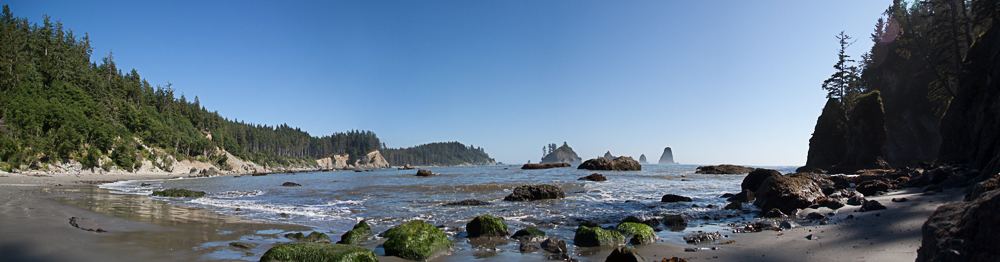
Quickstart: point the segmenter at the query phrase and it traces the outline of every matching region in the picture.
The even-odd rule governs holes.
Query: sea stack
[[[642,164],[648,164],[647,160],[644,154],[641,154],[639,159],[639,163]]]
[[[609,152],[611,151],[607,151],[604,155],[603,158],[612,159],[616,158]]]
[[[556,148],[544,156],[539,163],[567,163],[582,162],[582,158],[578,156],[569,145],[565,142],[562,146]],[[554,144],[551,145],[554,146]]]
[[[672,151],[670,147],[666,147],[662,155],[659,160],[658,164],[665,165],[672,165],[677,164],[674,160],[673,158]]]

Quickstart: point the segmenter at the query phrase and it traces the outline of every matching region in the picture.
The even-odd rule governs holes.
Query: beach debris
[[[251,249],[256,247],[260,244],[255,243],[239,242],[230,242],[229,245],[233,247],[245,249]]]
[[[153,191],[152,196],[173,197],[203,197],[206,193],[203,191],[195,191],[184,189],[167,189],[160,191]]]
[[[718,232],[703,232],[699,231],[699,232],[692,235],[683,237],[684,240],[689,244],[699,244],[703,242],[710,243],[719,240],[723,236]]]
[[[363,248],[351,245],[320,243],[286,243],[273,246],[264,253],[259,261],[264,262],[291,261],[358,261],[373,262],[380,261],[373,251]]]
[[[629,242],[634,245],[642,245],[649,244],[655,242],[658,238],[655,233],[651,227],[645,224],[632,222],[622,222],[617,225],[615,229],[623,234],[626,238],[631,237]]]
[[[817,236],[812,235],[814,234],[810,234],[805,237],[808,240],[816,240],[820,238]]]
[[[659,262],[689,262],[686,259],[678,257],[673,257],[669,258],[664,258]]]
[[[350,244],[357,245],[370,243],[372,241],[376,239],[372,232],[368,223],[364,220],[363,220],[354,225],[353,229],[345,233],[341,236],[341,240],[336,243],[339,244]]]
[[[635,249],[631,247],[619,247],[613,250],[610,255],[606,258],[605,262],[646,262],[645,258],[638,254]]]
[[[613,246],[621,245],[625,244],[626,240],[618,231],[607,230],[597,227],[580,226],[577,230],[574,237],[574,244],[581,247]]]
[[[453,206],[471,206],[488,205],[488,203],[480,200],[470,199],[468,200],[464,200],[455,202],[451,202],[444,205]]]
[[[510,233],[507,225],[501,219],[488,215],[481,215],[476,217],[466,224],[466,231],[469,238],[480,237],[507,237]]]
[[[297,183],[291,182],[285,182],[281,185],[284,186],[300,186],[302,185]]]
[[[881,210],[888,209],[883,205],[875,200],[870,200],[863,203],[861,208],[859,210],[860,212],[864,212],[877,210]]]
[[[526,241],[531,243],[544,241],[547,237],[547,233],[534,227],[528,227],[523,229],[519,230],[509,237],[513,239],[518,239],[522,241],[522,242]]]
[[[454,249],[454,245],[440,229],[420,220],[412,220],[395,227],[385,232],[386,241],[383,245],[386,255],[391,256],[397,256],[409,260],[424,261],[440,255],[448,254]]]
[[[608,180],[604,175],[597,173],[593,173],[593,174],[583,177],[582,177],[577,180],[588,180],[598,182],[602,181],[606,181]]]
[[[512,193],[504,198],[504,201],[529,201],[549,199],[565,198],[565,192],[557,186],[545,184],[540,184],[538,185],[529,185],[519,186],[514,189]]]
[[[309,233],[311,234],[306,235],[301,232],[297,232],[295,233],[289,233],[284,235],[284,237],[295,240],[305,242],[327,243],[331,243],[330,239],[325,233],[313,232]]]
[[[565,241],[561,240],[551,237],[549,237],[541,243],[541,246],[545,251],[559,254],[568,252],[567,244]]]
[[[95,229],[89,228],[84,228],[79,226],[77,222],[77,219],[83,219],[85,218],[71,217],[69,220],[69,224],[74,227],[82,230],[100,233],[109,232],[100,228]]]
[[[689,202],[693,201],[693,199],[689,197],[681,196],[673,194],[667,194],[663,196],[662,195],[661,202],[664,202],[671,203],[676,202]]]

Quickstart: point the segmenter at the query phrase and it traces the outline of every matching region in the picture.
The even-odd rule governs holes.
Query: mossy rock
[[[385,232],[385,238],[388,240],[382,244],[387,256],[397,256],[409,260],[420,261],[425,260],[450,252],[454,245],[441,230],[423,221],[417,220],[404,223]]]
[[[632,236],[630,242],[631,244],[636,245],[643,245],[653,243],[658,238],[652,228],[646,224],[630,222],[622,222],[617,225],[616,229],[624,235],[627,236]]]
[[[207,194],[203,191],[193,191],[185,189],[168,189],[160,191],[154,191],[151,196],[175,197],[201,197]]]
[[[503,236],[505,237],[509,234],[508,227],[501,219],[486,215],[481,215],[476,217],[471,221],[466,224],[466,230],[469,238],[486,236],[487,237],[494,237]]]
[[[342,235],[341,239],[337,244],[364,244],[370,242],[374,240],[374,236],[371,231],[370,226],[363,220],[354,226],[352,230],[349,231]]]
[[[285,243],[276,245],[265,252],[259,261],[264,262],[290,261],[303,262],[324,262],[341,261],[346,262],[350,261],[367,262],[375,262],[379,261],[374,252],[360,247],[349,245],[322,243]]]
[[[294,239],[299,241],[308,242],[315,242],[330,243],[331,241],[329,237],[325,233],[313,232],[307,235],[300,232],[295,233],[291,233],[283,235],[287,238]]]
[[[612,246],[625,245],[625,238],[619,232],[615,231],[605,230],[598,227],[594,227],[580,226],[575,235],[574,239],[574,243],[576,246],[585,247]]]
[[[528,227],[523,229],[519,230],[512,235],[511,238],[516,239],[523,239],[529,242],[539,242],[543,241],[547,238],[547,234],[545,232],[534,227]]]

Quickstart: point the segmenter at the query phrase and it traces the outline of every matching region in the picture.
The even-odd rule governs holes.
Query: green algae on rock
[[[305,262],[347,262],[351,261],[364,262],[375,262],[379,261],[374,252],[360,247],[349,245],[322,243],[286,243],[273,246],[267,251],[263,255],[259,261],[264,262],[292,261]]]
[[[404,223],[385,232],[385,237],[387,240],[383,245],[386,255],[391,256],[397,256],[409,260],[421,261],[429,259],[439,255],[449,253],[453,249],[454,245],[441,230],[421,220],[415,220]]]
[[[630,222],[622,222],[617,225],[616,229],[620,232],[625,236],[632,236],[630,242],[631,244],[636,245],[641,245],[653,243],[658,238],[652,228],[646,224]]]
[[[160,191],[154,191],[151,196],[175,197],[201,197],[207,194],[203,191],[193,191],[185,189],[168,189]]]
[[[363,220],[355,225],[352,230],[349,231],[342,235],[341,240],[336,244],[364,244],[370,242],[374,240],[374,236],[371,231],[370,226]]]
[[[331,241],[329,237],[325,233],[313,232],[307,235],[300,232],[295,233],[291,233],[283,235],[287,238],[294,239],[299,241],[308,242],[313,242],[330,243]]]
[[[508,227],[501,219],[486,215],[481,215],[476,217],[466,224],[466,230],[470,238],[483,236],[490,237],[496,237],[501,236],[506,237],[509,233]]]
[[[612,246],[616,246],[625,244],[625,238],[619,232],[601,229],[600,227],[593,227],[581,226],[576,232],[574,239],[575,245],[583,247]]]
[[[511,238],[516,239],[523,239],[529,242],[539,242],[543,241],[547,238],[547,234],[545,232],[534,227],[528,227],[523,229],[519,230],[512,235]]]

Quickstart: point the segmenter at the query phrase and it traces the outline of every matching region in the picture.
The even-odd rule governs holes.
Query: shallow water
[[[689,227],[678,231],[664,230],[657,233],[663,241],[682,243],[682,235],[695,231],[726,231],[726,224],[749,218],[746,211],[722,210],[726,199],[718,197],[724,193],[738,193],[744,175],[710,175],[694,173],[696,165],[644,165],[642,171],[599,171],[579,170],[574,167],[537,170],[522,170],[515,166],[447,167],[427,169],[442,175],[430,177],[415,177],[416,170],[385,169],[368,172],[339,171],[253,176],[118,182],[100,186],[119,193],[148,195],[154,190],[169,188],[182,188],[209,192],[206,197],[177,199],[153,197],[179,205],[197,207],[222,214],[264,221],[296,224],[310,227],[320,232],[330,232],[335,241],[359,220],[368,220],[376,234],[406,221],[420,219],[434,225],[444,226],[445,232],[451,236],[460,250],[472,250],[474,257],[489,257],[505,250],[516,252],[517,242],[483,245],[465,239],[462,230],[467,222],[476,216],[486,214],[504,218],[513,231],[530,226],[538,227],[549,234],[567,240],[572,247],[573,231],[581,220],[590,220],[611,227],[628,215],[649,218],[662,214],[681,214],[689,221]],[[525,202],[502,201],[515,187],[529,184],[553,184],[566,191],[566,199]],[[686,203],[663,203],[659,200],[665,193],[691,197],[695,201]],[[485,206],[449,206],[444,204],[467,199],[477,199],[490,203]],[[577,178],[599,172],[609,179],[604,182],[581,181]],[[769,167],[785,173],[791,172],[795,167]],[[285,182],[293,182],[303,185],[298,187],[280,186]],[[586,249],[577,249],[577,255],[586,255]]]

